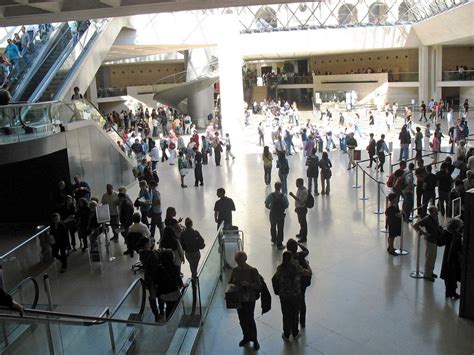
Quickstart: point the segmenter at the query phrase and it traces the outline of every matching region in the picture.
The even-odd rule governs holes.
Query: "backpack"
[[[395,176],[393,172],[389,177],[386,183],[387,187],[392,188],[394,184],[395,180]]]
[[[273,214],[281,216],[285,213],[286,208],[283,196],[275,193],[273,193],[272,196],[272,202],[270,208],[270,210]]]
[[[401,191],[407,186],[407,185],[404,173],[401,176],[397,177],[394,184],[393,185],[393,189],[395,189]]]
[[[312,273],[311,271],[311,274],[307,276],[308,275],[303,275],[301,278],[300,282],[302,287],[308,287],[311,285]],[[299,260],[299,264],[303,269],[308,270],[308,269],[311,270],[309,266],[309,262],[305,259],[301,259],[303,260]]]
[[[315,204],[314,198],[311,193],[308,193],[308,195],[306,201],[306,207],[309,208],[313,208],[314,206],[314,202]]]

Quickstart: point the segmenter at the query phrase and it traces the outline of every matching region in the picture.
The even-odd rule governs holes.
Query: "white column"
[[[97,106],[97,97],[98,99],[97,86],[96,77],[94,77],[91,82],[86,92],[86,98],[95,105]]]
[[[421,103],[422,100],[426,102],[430,101],[429,82],[429,49],[426,45],[419,48],[418,59],[419,85],[419,92],[418,103]]]
[[[433,79],[433,91],[434,99],[437,100],[441,99],[442,92],[442,88],[438,86],[438,83],[442,81],[442,72],[443,56],[442,54],[443,50],[442,46],[435,46],[434,49],[435,65]]]
[[[237,17],[228,16],[226,26],[219,28],[219,31],[225,31],[217,47],[217,51],[219,64],[220,86],[220,94],[222,121],[222,128],[223,134],[229,133],[231,138],[234,143],[241,142],[243,138],[244,128],[244,102],[242,76],[242,67],[243,61],[242,59],[240,37]],[[240,144],[234,144],[232,149],[238,150]]]

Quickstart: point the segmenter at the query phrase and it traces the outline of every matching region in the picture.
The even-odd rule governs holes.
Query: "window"
[[[358,18],[357,9],[354,5],[350,4],[344,4],[339,8],[338,13],[338,21],[340,25],[356,24],[358,22]]]
[[[262,28],[276,28],[277,26],[277,15],[275,10],[267,6],[263,6],[265,7],[260,8],[257,13],[256,16],[257,27]]]
[[[376,24],[383,24],[386,22],[389,9],[388,9],[387,5],[383,3],[378,1],[370,5],[369,10],[369,23]]]
[[[399,5],[398,10],[398,21],[401,22],[413,22],[415,19],[412,12],[409,7],[405,0]]]

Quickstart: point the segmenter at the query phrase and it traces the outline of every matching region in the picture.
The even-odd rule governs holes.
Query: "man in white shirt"
[[[117,242],[118,240],[118,232],[117,232],[119,224],[119,215],[117,206],[118,202],[118,193],[113,190],[113,186],[111,184],[107,184],[106,189],[106,193],[103,194],[101,201],[103,205],[107,204],[109,208],[110,219],[110,223],[113,233],[113,237],[109,240]]]
[[[150,153],[150,156],[152,164],[152,170],[155,171],[160,158],[159,149],[157,145],[155,143],[151,149],[149,155]]]
[[[300,225],[300,232],[296,236],[302,243],[307,241],[307,221],[306,217],[308,210],[306,204],[308,197],[308,191],[304,185],[304,181],[303,178],[298,178],[296,181],[297,192],[296,195],[291,191],[289,195],[295,199],[295,210],[298,217],[298,221]]]
[[[277,154],[279,153],[286,154],[286,148],[287,150],[286,144],[282,139],[281,135],[279,134],[278,133],[277,140],[275,143],[275,149]]]
[[[127,235],[127,250],[122,254],[129,255],[133,258],[134,248],[135,244],[138,243],[139,239],[134,237],[130,235],[133,233],[139,235],[143,237],[149,238],[151,234],[148,228],[145,224],[141,222],[141,215],[138,211],[133,214],[132,220],[133,224],[129,227]]]

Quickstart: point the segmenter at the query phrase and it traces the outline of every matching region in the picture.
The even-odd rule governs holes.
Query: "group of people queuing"
[[[457,283],[460,279],[462,244],[462,231],[464,220],[465,192],[474,187],[474,156],[472,150],[466,151],[464,145],[459,144],[455,161],[448,155],[441,164],[438,171],[434,171],[434,164],[425,165],[422,158],[408,164],[405,160],[400,161],[398,169],[391,174],[386,185],[392,188],[392,192],[387,196],[388,206],[385,212],[388,232],[388,242],[387,253],[396,256],[394,241],[402,232],[402,221],[410,223],[416,218],[413,228],[424,236],[426,242],[424,272],[424,278],[433,283],[438,276],[434,272],[437,250],[441,246],[445,247],[441,272],[441,277],[446,283],[446,296],[455,299],[460,298],[456,291]],[[440,214],[442,219],[447,219],[444,228],[440,224]],[[402,208],[398,208],[401,202]]]

